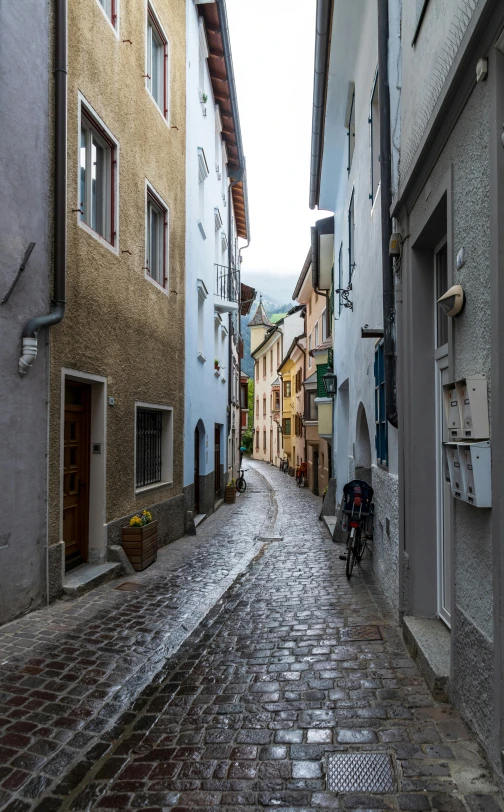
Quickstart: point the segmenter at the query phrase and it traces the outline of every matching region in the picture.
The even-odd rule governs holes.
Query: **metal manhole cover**
[[[381,640],[382,637],[378,626],[372,625],[367,626],[358,626],[343,628],[340,629],[340,640],[345,641]]]
[[[124,582],[113,589],[123,591],[138,591],[142,589],[144,585],[138,583],[130,582]]]
[[[358,754],[336,754],[328,756],[327,773],[327,790],[334,792],[353,792],[386,793],[395,791],[395,780],[390,756],[385,753],[362,753]]]

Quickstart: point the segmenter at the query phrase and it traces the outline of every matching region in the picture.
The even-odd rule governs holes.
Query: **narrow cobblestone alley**
[[[160,551],[158,562],[146,572],[108,584],[76,601],[63,601],[1,628],[0,739],[0,808],[14,811],[71,809],[228,810],[284,809],[421,810],[493,812],[504,808],[476,740],[450,706],[434,702],[403,645],[400,632],[370,574],[368,559],[348,583],[338,545],[334,545],[318,516],[320,500],[272,467],[248,461],[247,490],[234,506],[224,506],[198,529],[198,537],[179,541]],[[327,776],[345,768],[343,756],[378,754],[370,774],[361,764],[353,778],[353,786],[329,792]],[[371,792],[379,778],[382,792]]]

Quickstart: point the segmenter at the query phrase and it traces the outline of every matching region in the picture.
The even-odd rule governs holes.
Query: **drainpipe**
[[[232,291],[231,275],[232,267],[232,251],[233,245],[232,224],[232,216],[231,212],[232,206],[232,188],[239,183],[243,181],[244,171],[241,167],[239,170],[234,170],[228,187],[228,300],[231,301]],[[229,438],[231,427],[231,392],[233,368],[232,343],[232,318],[230,312],[228,318],[228,398],[227,421],[227,437]],[[237,286],[236,290],[238,301],[238,308],[240,299],[239,292],[240,277],[238,272],[237,277]]]
[[[62,321],[65,313],[66,271],[66,197],[67,175],[67,54],[68,50],[67,35],[67,0],[55,0],[55,159],[54,222],[54,281],[53,310],[47,314],[33,317],[25,325],[22,335],[22,354],[19,360],[19,374],[25,376],[37,358],[38,334],[41,329],[55,325]]]
[[[397,429],[398,423],[396,391],[395,322],[395,305],[394,282],[392,258],[389,252],[389,245],[392,228],[390,212],[392,202],[391,181],[391,143],[390,120],[390,102],[388,72],[388,41],[389,37],[388,0],[377,0],[378,6],[378,63],[379,85],[380,127],[381,202],[382,269],[383,285],[384,360],[385,372],[386,407],[387,420]]]

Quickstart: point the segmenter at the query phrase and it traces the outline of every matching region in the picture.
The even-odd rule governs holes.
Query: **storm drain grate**
[[[327,773],[327,790],[334,792],[353,792],[386,793],[395,791],[395,780],[390,756],[385,753],[361,753],[357,754],[336,754],[328,756]]]
[[[355,626],[343,628],[340,629],[340,637],[341,641],[366,641],[381,640],[382,638],[378,625],[368,625],[366,626]]]
[[[124,582],[117,587],[113,588],[120,591],[138,591],[143,589],[145,587],[141,584],[132,582]]]

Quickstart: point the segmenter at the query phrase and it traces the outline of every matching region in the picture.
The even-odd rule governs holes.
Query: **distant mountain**
[[[241,331],[244,341],[244,356],[241,363],[241,369],[252,378],[253,377],[254,367],[253,361],[250,355],[250,330],[248,326],[249,322],[253,317],[259,303],[259,295],[253,304],[250,312],[247,316],[241,317]],[[294,303],[292,302],[282,304],[274,299],[263,294],[262,302],[268,317],[274,323],[281,318],[290,310]]]

